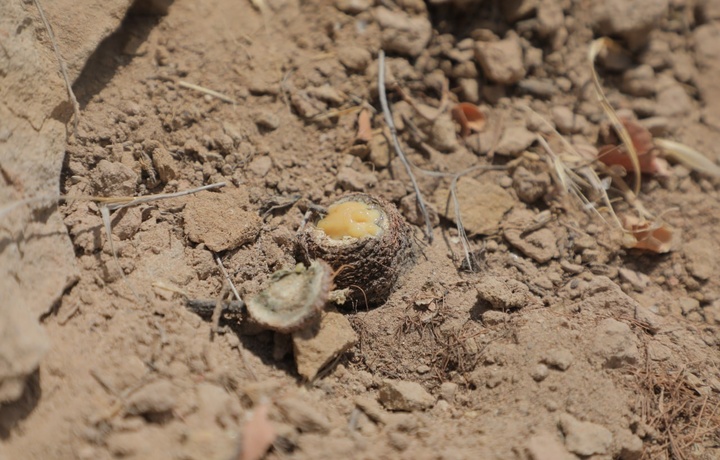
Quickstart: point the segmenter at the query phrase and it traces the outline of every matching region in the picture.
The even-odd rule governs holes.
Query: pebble
[[[616,434],[616,444],[620,446],[619,460],[639,460],[643,454],[644,448],[642,439],[627,429],[621,429]]]
[[[287,421],[301,431],[307,433],[325,433],[330,432],[331,424],[328,418],[316,409],[317,404],[313,404],[296,397],[288,397],[276,401],[275,404]]]
[[[657,102],[655,115],[669,117],[675,117],[687,115],[693,110],[693,102],[681,84],[675,82],[659,91],[657,95]]]
[[[443,382],[440,388],[439,395],[441,399],[451,403],[454,401],[456,393],[458,389],[458,384],[451,382]]]
[[[120,240],[126,240],[133,237],[137,232],[139,230],[142,223],[142,209],[139,207],[125,208],[114,216],[114,223],[112,229],[112,234],[117,235]]]
[[[475,78],[459,78],[457,82],[465,101],[469,102],[476,103],[480,102],[480,88],[479,81]]]
[[[535,366],[535,367],[531,373],[531,377],[537,382],[543,381],[549,374],[549,369],[547,365],[540,363]]]
[[[608,0],[594,3],[592,8],[593,28],[603,35],[620,35],[630,41],[631,48],[635,49],[645,41],[647,33],[658,24],[668,11],[669,0],[637,0],[631,3],[624,0]]]
[[[480,65],[486,77],[495,82],[504,85],[510,85],[518,82],[524,77],[526,72],[523,62],[523,53],[519,38],[514,35],[510,35],[503,40],[492,42],[476,42],[475,55],[477,61]]]
[[[221,193],[209,192],[200,192],[189,199],[183,211],[184,230],[188,238],[195,243],[204,243],[212,252],[220,252],[238,247],[251,242],[255,240],[259,234],[262,221],[257,212],[252,212],[242,209],[239,204],[247,201],[247,197],[241,190],[225,188]]]
[[[576,119],[576,117],[580,117],[580,115],[576,115],[570,108],[560,105],[552,108],[552,119],[559,132],[566,134],[577,132],[580,125]]]
[[[529,16],[536,10],[540,1],[538,0],[516,0],[512,1],[506,1],[499,4],[502,12],[508,22],[514,22]]]
[[[334,311],[327,311],[322,317],[319,324],[293,333],[292,338],[294,354],[298,372],[302,376],[309,380],[313,380],[319,372],[330,362],[350,349],[357,341],[357,336],[346,316]]]
[[[517,85],[520,90],[539,98],[548,99],[552,98],[557,92],[557,88],[551,80],[532,78],[522,79]]]
[[[547,351],[542,361],[547,365],[556,369],[563,371],[567,370],[573,362],[574,358],[572,354],[569,350],[562,348],[554,348]]]
[[[632,286],[635,291],[642,292],[646,289],[650,282],[650,278],[646,275],[642,273],[632,270],[625,268],[619,268],[618,273],[621,280],[628,283]]]
[[[655,73],[653,68],[645,63],[639,66],[628,70],[624,72],[621,87],[624,92],[631,95],[641,97],[648,97],[654,95],[656,88]]]
[[[700,302],[696,299],[689,297],[681,297],[678,301],[682,313],[686,316],[693,312],[696,312],[700,310]]]
[[[515,170],[512,177],[513,181],[513,188],[522,202],[529,203],[533,203],[543,197],[547,192],[552,183],[552,179],[547,171],[542,171],[536,174],[522,166],[518,166]]]
[[[102,159],[98,164],[94,172],[93,176],[95,188],[101,196],[131,196],[135,195],[136,187],[138,178],[138,174],[124,164],[117,162],[112,162]]]
[[[695,277],[701,280],[706,280],[713,276],[716,272],[716,252],[707,250],[714,246],[711,240],[704,238],[700,238],[688,242],[683,246],[683,250],[685,257],[687,270]]]
[[[600,425],[589,422],[584,422],[580,421],[568,414],[565,413],[560,415],[559,424],[560,428],[565,436],[565,445],[568,450],[576,454],[584,457],[594,455],[604,455],[608,453],[613,441],[613,435],[608,429]]]
[[[463,177],[458,181],[456,191],[462,214],[462,221],[468,235],[487,235],[497,233],[504,216],[515,204],[515,199],[508,192],[498,185],[486,181],[482,182],[469,177]],[[455,222],[455,215],[454,206],[447,208],[446,204],[449,194],[449,190],[439,187],[434,194],[434,202],[439,213],[444,217]]]
[[[510,315],[506,312],[494,310],[488,310],[482,314],[482,322],[487,326],[492,326],[506,323],[509,319]]]
[[[280,119],[275,113],[268,111],[263,110],[253,113],[252,117],[254,122],[260,130],[272,131],[277,129],[280,125]]]
[[[355,15],[363,12],[368,10],[372,4],[371,0],[336,0],[335,5],[337,9],[345,13]]]
[[[522,308],[530,303],[534,296],[530,293],[529,289],[524,283],[510,278],[491,276],[485,276],[477,285],[478,298],[490,304],[493,309],[502,310],[517,308]]]
[[[542,432],[532,436],[527,442],[525,446],[529,460],[576,460],[576,457],[570,453],[556,436],[550,433]]]
[[[437,117],[433,123],[429,135],[429,143],[435,148],[443,152],[451,152],[457,149],[459,145],[456,132],[456,124],[451,118],[448,112]]]
[[[271,158],[267,156],[259,156],[261,157],[256,157],[250,162],[248,166],[248,170],[253,173],[254,177],[260,178],[264,178],[268,173],[271,169],[273,165]]]
[[[549,261],[558,255],[558,250],[556,242],[557,237],[553,231],[547,228],[543,228],[526,234],[522,230],[534,222],[534,215],[531,211],[525,210],[518,210],[511,213],[507,218],[505,223],[506,227],[504,231],[505,239],[513,246],[538,263],[544,263]]]
[[[432,25],[426,16],[411,16],[402,11],[392,11],[382,6],[374,9],[374,15],[381,29],[381,36],[382,48],[388,52],[394,52],[413,57],[418,56],[426,47],[429,42],[432,35]]]
[[[638,362],[640,355],[635,341],[635,337],[632,331],[628,325],[611,318],[607,318],[599,323],[595,330],[596,336],[594,340],[593,350],[597,356],[601,359],[603,367],[608,368],[618,368],[628,365],[633,365]]]
[[[516,156],[522,153],[536,141],[536,134],[531,132],[523,126],[511,126],[504,130],[496,149],[496,153],[503,155]]]
[[[166,149],[162,148],[155,148],[151,154],[153,165],[160,179],[164,184],[174,179],[178,176],[178,172],[179,168],[176,161]]]
[[[418,383],[409,381],[385,379],[381,384],[378,399],[381,404],[387,409],[397,411],[405,411],[424,410],[432,407],[435,403],[435,398],[429,393]]]
[[[171,411],[176,407],[177,402],[175,389],[171,382],[164,380],[151,382],[129,396],[126,402],[126,409],[128,414],[133,415],[147,415],[160,414]]]
[[[341,167],[338,171],[336,178],[338,186],[342,189],[348,191],[365,191],[376,186],[378,182],[377,178],[374,173],[368,172],[364,173],[356,170],[350,167]]]
[[[343,66],[352,71],[357,72],[363,72],[369,65],[372,59],[371,53],[367,49],[357,46],[345,46],[338,49],[337,53],[339,59]]]
[[[654,313],[646,307],[642,305],[638,304],[635,308],[634,316],[636,320],[646,327],[651,334],[656,334],[661,328],[663,323],[663,319],[658,315]]]

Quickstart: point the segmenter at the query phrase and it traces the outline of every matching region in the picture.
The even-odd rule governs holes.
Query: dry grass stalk
[[[639,194],[641,182],[641,170],[637,152],[633,144],[631,137],[615,111],[612,107],[604,93],[595,68],[595,61],[598,55],[604,51],[611,49],[618,48],[617,44],[607,37],[603,37],[593,41],[590,46],[588,53],[593,84],[599,101],[613,128],[623,143],[627,151],[634,170],[635,182],[633,191],[635,195]]]
[[[221,100],[225,102],[233,104],[237,104],[236,100],[230,97],[218,92],[205,87],[201,86],[181,80],[177,82],[179,86],[188,89],[192,89],[211,96]]]
[[[667,139],[656,138],[654,141],[656,145],[662,149],[666,157],[671,158],[696,171],[716,177],[720,177],[720,167],[696,150],[683,144]]]
[[[39,12],[40,17],[49,36],[54,52],[59,63],[62,76],[64,80],[69,99],[72,105],[74,114],[73,125],[73,133],[77,135],[79,119],[80,119],[80,107],[76,97],[73,91],[67,69],[67,65],[60,52],[52,27],[47,19],[41,4],[40,0],[33,0]]]

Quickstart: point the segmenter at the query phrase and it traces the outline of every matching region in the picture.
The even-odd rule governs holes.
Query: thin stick
[[[105,198],[101,197],[95,198],[91,198],[92,201],[103,202],[107,203],[106,205],[109,210],[115,210],[150,202],[155,201],[180,197],[200,192],[224,187],[227,182],[219,182],[187,190],[171,193],[150,195],[138,197],[116,198]],[[72,197],[65,197],[65,199],[75,199]]]
[[[225,102],[233,104],[237,104],[236,100],[230,97],[218,92],[205,87],[194,84],[182,80],[177,83],[181,87],[198,91],[203,93],[217,98]]]
[[[396,153],[400,158],[411,180],[416,196],[417,202],[426,224],[426,238],[429,243],[433,242],[432,224],[418,185],[409,162],[406,157],[400,145],[397,133],[387,100],[385,84],[385,55],[383,50],[380,50],[379,55],[378,90],[385,121],[390,131]]]
[[[54,52],[59,63],[61,72],[65,83],[68,96],[73,107],[74,116],[73,125],[73,133],[77,135],[79,119],[80,119],[80,107],[71,85],[67,69],[66,63],[61,54],[54,33],[50,24],[46,17],[43,9],[39,0],[33,0],[39,12],[40,17],[49,36]]]
[[[216,263],[217,263],[231,290],[237,301],[244,304],[233,282],[223,264],[219,256],[216,253],[215,256]]]

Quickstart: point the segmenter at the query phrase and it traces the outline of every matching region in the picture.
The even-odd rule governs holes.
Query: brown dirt
[[[222,190],[145,204],[112,214],[114,245],[124,277],[119,273],[96,203],[76,200],[44,213],[21,207],[4,218],[0,265],[18,267],[3,284],[4,303],[17,304],[41,318],[46,337],[33,330],[35,361],[20,348],[2,352],[3,359],[41,363],[20,370],[31,375],[21,400],[0,405],[0,459],[104,459],[108,458],[231,459],[253,442],[241,437],[248,418],[268,400],[276,438],[267,458],[720,459],[720,234],[720,180],[675,164],[667,177],[644,177],[640,200],[675,232],[672,252],[656,255],[623,248],[612,224],[583,209],[555,185],[535,133],[551,134],[524,105],[551,121],[568,140],[585,148],[599,145],[605,117],[592,89],[586,51],[592,38],[611,34],[631,52],[600,59],[599,70],[611,104],[640,118],[655,134],[691,145],[716,163],[720,157],[720,7],[717,2],[435,1],[403,0],[399,2],[268,0],[261,13],[246,0],[179,1],[163,16],[132,14],[94,51],[74,46],[79,26],[64,16],[53,25],[71,68],[82,111],[77,135],[69,135],[60,179],[62,193],[78,196],[131,196],[173,192],[224,181]],[[419,255],[385,304],[369,310],[362,303],[343,310],[358,340],[309,384],[298,376],[290,337],[260,329],[242,314],[226,314],[214,335],[211,324],[186,308],[185,298],[215,300],[224,293],[224,280],[213,257],[219,255],[243,298],[260,291],[274,271],[296,265],[295,235],[311,205],[325,206],[348,191],[371,193],[396,204],[413,227]],[[506,165],[506,169],[472,172],[459,182],[460,202],[475,270],[469,272],[452,212],[446,212],[450,178],[416,172],[420,189],[432,208],[435,241],[427,245],[407,173],[382,136],[387,133],[378,98],[377,59],[379,49],[388,51],[388,91],[401,141],[410,160],[425,171],[457,172],[479,165]],[[32,91],[0,104],[0,111],[29,121],[0,128],[1,144],[41,133],[56,142],[70,111],[61,102],[62,84],[54,81],[34,107]],[[442,98],[446,81],[449,100],[478,103],[489,119],[485,130],[462,139]],[[19,187],[16,174],[32,169],[4,150],[0,157],[3,205],[44,191],[43,187]],[[76,257],[44,278],[39,268],[59,258],[59,241],[36,236],[50,215],[63,217]],[[354,145],[357,106],[374,107],[370,148]],[[26,6],[13,17],[44,37],[36,11]],[[230,102],[181,86],[181,80],[217,91],[234,100]],[[633,215],[634,209],[611,190],[617,214]],[[10,307],[4,308],[0,328],[35,327],[24,319],[9,327]],[[40,63],[55,69],[50,47],[42,38]],[[21,31],[8,19],[0,32],[13,37]],[[100,16],[103,6],[90,5],[84,22]],[[94,44],[112,27],[96,25]],[[38,170],[49,166],[38,156]]]

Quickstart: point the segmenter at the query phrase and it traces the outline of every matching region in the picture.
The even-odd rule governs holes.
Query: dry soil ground
[[[611,105],[648,128],[653,135],[686,143],[717,164],[720,156],[720,2],[683,0],[588,1],[318,0],[178,0],[162,16],[136,10],[85,61],[74,36],[107,14],[119,21],[127,7],[89,4],[69,17],[57,4],[46,6],[62,52],[68,60],[81,112],[75,134],[60,80],[53,80],[58,109],[34,122],[32,101],[45,96],[42,88],[2,103],[2,111],[23,121],[0,123],[0,144],[18,141],[25,129],[65,141],[63,170],[41,183],[60,180],[60,193],[75,196],[135,196],[179,191],[224,181],[224,189],[139,205],[113,213],[110,247],[96,201],[71,200],[56,207],[34,203],[4,214],[2,251],[7,290],[3,295],[4,387],[0,409],[0,457],[8,459],[254,459],[266,413],[275,436],[266,458],[707,459],[720,458],[720,232],[720,178],[674,163],[665,174],[644,175],[639,199],[654,225],[673,230],[671,250],[660,254],[623,247],[617,225],[597,196],[585,207],[563,190],[538,135],[559,153],[569,148],[560,139],[591,155],[605,140],[608,120],[594,92],[587,54],[592,39],[612,35],[625,51],[600,57],[597,68]],[[301,351],[288,335],[263,330],[242,312],[224,315],[215,335],[210,322],[186,308],[187,299],[219,299],[225,282],[214,257],[218,255],[244,299],[262,290],[274,272],[297,263],[296,233],[312,205],[325,206],[349,191],[367,192],[394,203],[413,227],[417,262],[402,275],[394,293],[381,306],[349,305],[322,325],[318,353],[347,350],[320,371],[318,359],[299,364]],[[0,80],[10,85],[18,67],[11,40],[31,39],[46,61],[36,72],[56,75],[56,61],[34,4],[17,4],[1,29]],[[428,244],[409,176],[390,145],[378,95],[379,50],[387,52],[386,86],[400,138],[431,212],[434,240]],[[19,143],[0,154],[4,206],[46,190],[21,184],[17,178],[49,166],[42,158],[24,163]],[[462,138],[450,110],[459,102],[478,104],[488,120],[483,130]],[[458,181],[459,208],[469,237],[471,264],[466,262],[448,196],[452,173],[487,165],[469,172]],[[622,197],[615,182],[608,190],[618,216],[638,215],[638,208]],[[368,144],[356,139],[358,113],[369,109],[372,131]],[[75,251],[62,252],[53,235],[66,227]],[[42,284],[61,274],[60,296],[54,303]],[[15,304],[28,306],[43,328],[21,318]],[[40,364],[11,374],[12,362],[36,362]],[[219,92],[219,97],[188,87],[187,82]]]

